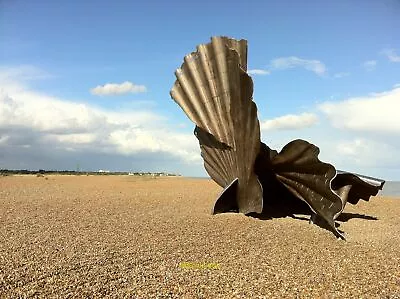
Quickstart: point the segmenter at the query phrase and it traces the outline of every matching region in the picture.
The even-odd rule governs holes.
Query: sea
[[[383,190],[381,190],[378,194],[378,196],[383,196],[398,197],[400,200],[400,182],[398,181],[386,181],[384,185]]]

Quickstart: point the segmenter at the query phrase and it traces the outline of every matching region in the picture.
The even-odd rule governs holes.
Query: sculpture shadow
[[[280,195],[278,199],[277,197],[272,198],[269,194],[269,198],[267,200],[264,198],[263,210],[261,214],[253,213],[246,214],[248,216],[262,220],[270,220],[276,218],[282,218],[289,217],[300,220],[309,221],[309,216],[307,219],[307,215],[311,215],[312,212],[308,205],[293,196],[287,196]],[[305,215],[301,216],[298,215]]]
[[[264,194],[263,201],[263,210],[262,214],[252,213],[246,215],[260,220],[271,220],[275,218],[283,218],[290,217],[297,220],[310,222],[310,218],[313,213],[310,207],[306,203],[295,196],[281,183],[277,180],[273,174],[271,174],[263,177],[260,181],[263,187]],[[349,221],[350,219],[379,220],[377,217],[357,213],[343,212],[336,220],[335,227],[340,227],[341,223]],[[332,229],[322,217],[317,217],[314,224],[328,231],[332,231]],[[341,233],[344,231],[337,230]]]
[[[297,220],[310,222],[311,215],[314,214],[308,204],[294,195],[278,180],[273,172],[265,172],[261,175],[259,175],[259,180],[263,188],[263,211],[261,214],[253,213],[246,214],[249,216],[261,220],[270,220],[276,218],[283,218],[290,217]],[[317,216],[313,224],[332,233],[332,229],[326,221],[321,217]],[[348,218],[357,217],[357,214],[346,213]],[[340,224],[336,222],[335,226],[339,228]],[[342,234],[343,234],[343,231],[337,230]],[[342,219],[346,219],[345,215]]]
[[[336,220],[342,222],[346,222],[350,220],[351,219],[357,218],[358,219],[371,220],[375,220],[373,221],[380,220],[376,217],[363,214],[346,212],[341,213],[339,216]]]
[[[281,182],[277,180],[274,174],[272,172],[266,173],[258,177],[263,189],[263,210],[261,214],[253,213],[247,214],[248,216],[262,220],[269,220],[275,218],[281,218],[290,217],[301,220],[309,221],[309,218],[297,216],[298,215],[311,215],[312,212],[309,206],[290,192]]]

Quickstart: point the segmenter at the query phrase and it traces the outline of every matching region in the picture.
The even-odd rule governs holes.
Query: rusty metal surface
[[[183,65],[175,72],[177,79],[171,91],[171,96],[196,125],[195,134],[199,141],[205,168],[209,174],[220,186],[225,187],[238,178],[236,197],[238,208],[241,213],[262,212],[262,188],[253,170],[254,163],[259,151],[260,143],[260,131],[256,105],[252,100],[253,84],[251,77],[246,73],[247,63],[247,43],[243,40],[238,41],[224,37],[212,37],[211,43],[199,45],[196,51],[185,57]]]

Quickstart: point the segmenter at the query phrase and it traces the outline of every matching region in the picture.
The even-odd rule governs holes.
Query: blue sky
[[[196,139],[192,134],[193,125],[170,98],[169,92],[175,80],[174,70],[180,66],[184,56],[194,50],[197,44],[209,42],[211,35],[222,35],[249,40],[248,60],[255,86],[254,98],[258,106],[263,141],[278,149],[294,138],[303,138],[317,144],[321,150],[321,159],[343,169],[384,178],[400,180],[400,123],[396,111],[400,111],[400,0],[305,1],[44,1],[0,0],[0,168],[74,168],[78,162],[83,169],[94,170],[107,168],[113,170],[168,171],[197,176],[205,175]]]

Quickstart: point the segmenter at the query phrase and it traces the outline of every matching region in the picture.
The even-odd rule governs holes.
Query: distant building
[[[108,173],[111,171],[107,170],[103,170],[101,169],[97,171],[100,173]]]

